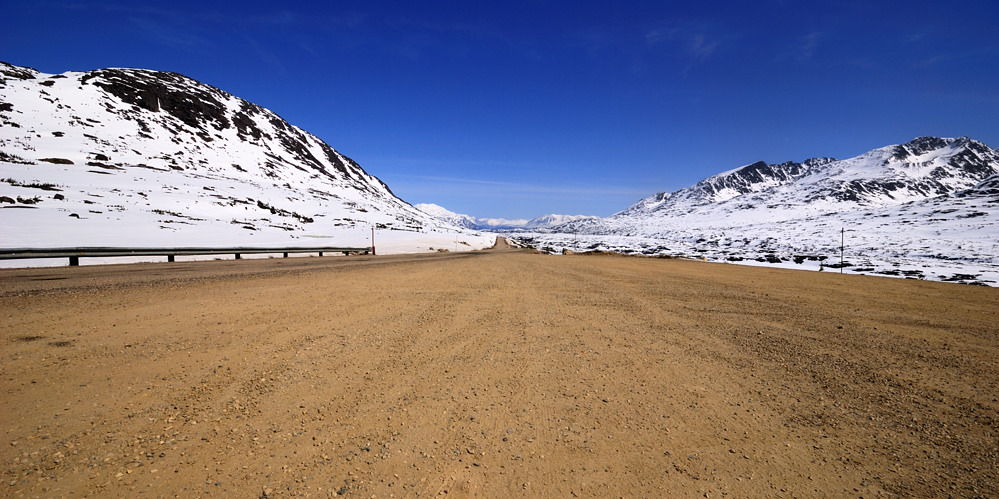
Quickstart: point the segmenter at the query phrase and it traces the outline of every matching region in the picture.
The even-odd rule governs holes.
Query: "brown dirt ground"
[[[690,261],[604,256],[551,256],[501,249],[472,254],[401,257],[336,257],[14,270],[0,271],[0,455],[2,496],[378,496],[699,496],[999,496],[999,289],[932,282],[746,267]]]

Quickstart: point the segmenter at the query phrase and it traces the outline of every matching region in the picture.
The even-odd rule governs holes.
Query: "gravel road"
[[[716,264],[695,261],[607,256],[549,256],[502,247],[477,253],[389,257],[334,257],[16,270],[0,270],[0,463],[2,496],[426,497],[440,495],[498,497],[830,496],[999,497],[999,288]]]

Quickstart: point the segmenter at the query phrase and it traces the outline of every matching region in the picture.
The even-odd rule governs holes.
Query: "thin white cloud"
[[[213,44],[205,37],[186,28],[171,25],[148,18],[130,17],[129,21],[137,33],[149,39],[166,46],[183,49],[209,48]]]
[[[708,40],[706,36],[702,34],[695,34],[686,41],[688,53],[699,59],[704,59],[710,56],[720,44],[720,42],[716,40]]]
[[[244,37],[246,45],[253,49],[254,52],[261,62],[270,66],[282,74],[288,74],[288,73],[280,57],[248,35]]]
[[[714,35],[715,30],[703,23],[675,21],[646,32],[644,36],[647,44],[651,46],[664,45],[671,46],[682,54],[693,59],[702,60],[711,57],[722,44],[723,37]]]
[[[799,46],[797,50],[799,59],[809,60],[814,56],[815,51],[824,35],[822,32],[813,30],[799,40]]]
[[[828,62],[815,58],[816,52],[822,47],[823,41],[828,38],[828,34],[822,30],[813,29],[802,35],[790,37],[778,48],[775,57],[775,61],[784,63],[789,61],[806,64],[810,64]]]

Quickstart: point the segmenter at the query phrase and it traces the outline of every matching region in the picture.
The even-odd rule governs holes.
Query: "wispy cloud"
[[[285,10],[281,10],[265,15],[257,15],[244,18],[242,22],[249,24],[261,26],[269,26],[285,28],[292,28],[299,27],[308,22],[308,19],[303,18],[294,12]]]
[[[248,36],[243,38],[247,45],[252,48],[254,52],[261,62],[262,62],[283,74],[289,74],[280,58],[272,51],[259,43],[251,37]]]
[[[707,24],[695,22],[678,22],[674,21],[646,32],[644,37],[647,44],[654,46],[666,44],[672,46],[685,56],[698,60],[704,60],[712,56],[722,44],[724,37],[717,35],[715,30]]]
[[[813,30],[806,35],[800,38],[798,46],[796,48],[798,58],[804,60],[808,60],[812,59],[816,49],[819,45],[820,40],[824,37],[824,33]]]
[[[948,53],[943,53],[925,54],[911,65],[914,68],[921,69],[925,69],[945,64],[974,64],[978,61],[995,58],[999,53],[999,46],[995,47],[981,47],[973,50],[957,51],[952,51]]]
[[[206,37],[186,28],[171,25],[167,23],[158,22],[148,18],[130,17],[129,20],[137,33],[159,44],[174,48],[182,49],[209,48],[212,44]]]
[[[716,48],[720,45],[720,41],[716,40],[710,40],[703,34],[696,34],[686,39],[686,46],[688,53],[699,59],[705,59],[713,54]]]
[[[790,61],[804,64],[816,62],[824,62],[816,60],[816,52],[821,49],[825,40],[829,37],[827,33],[821,30],[813,29],[803,35],[793,36],[789,36],[776,50],[775,61],[785,63]]]
[[[437,53],[465,56],[474,52],[476,48],[489,47],[511,52],[530,60],[540,60],[544,51],[543,46],[534,38],[514,35],[500,27],[491,24],[474,21],[450,22],[438,22],[419,17],[405,16],[400,15],[381,19],[375,25],[391,35],[370,40],[388,52],[395,53],[411,60],[418,60],[426,54]]]
[[[69,11],[86,10],[96,10],[104,13],[103,17],[115,20],[124,29],[133,31],[139,36],[159,45],[179,50],[214,50],[215,45],[209,33],[192,23],[190,13],[163,7],[139,4],[123,4],[107,3],[99,5],[92,5],[77,3],[66,3],[61,6]]]

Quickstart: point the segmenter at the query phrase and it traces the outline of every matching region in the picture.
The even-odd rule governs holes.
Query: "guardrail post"
[[[70,256],[69,259],[69,265],[72,266],[79,266],[79,257],[77,256]]]

